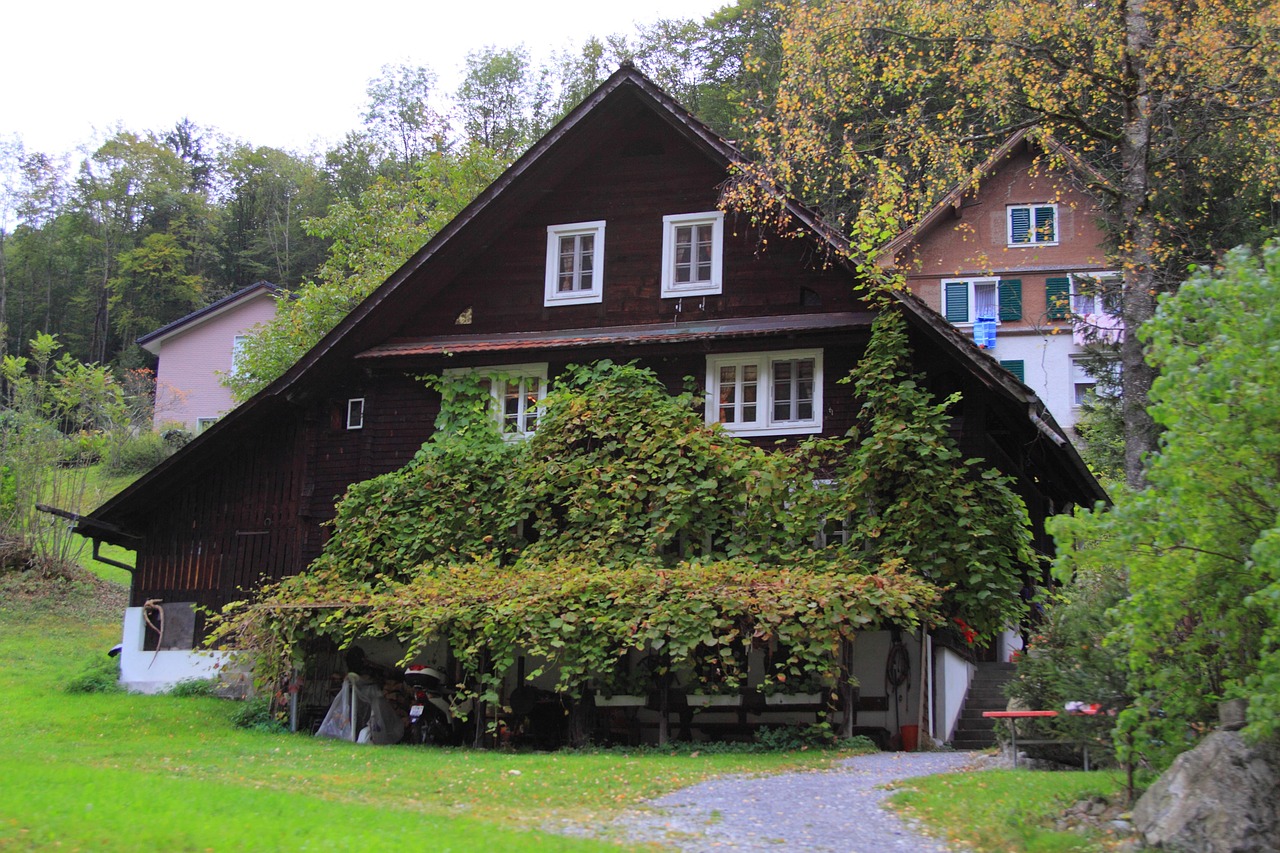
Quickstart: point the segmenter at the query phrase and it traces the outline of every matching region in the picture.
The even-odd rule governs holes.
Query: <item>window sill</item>
[[[790,424],[777,424],[765,426],[739,427],[718,422],[712,423],[718,423],[723,430],[734,435],[748,437],[794,435],[816,434],[822,432],[822,425],[818,423]]]

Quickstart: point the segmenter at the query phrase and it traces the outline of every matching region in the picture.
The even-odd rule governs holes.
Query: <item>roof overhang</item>
[[[258,282],[169,323],[158,329],[136,339],[138,345],[155,355],[160,355],[163,345],[167,340],[254,300],[262,298],[277,298],[290,293],[268,282]]]
[[[462,335],[391,341],[359,353],[356,358],[366,360],[383,360],[409,357],[590,348],[597,346],[639,346],[649,344],[679,344],[691,342],[762,337],[786,334],[869,329],[875,316],[871,312],[840,312],[821,314],[809,314],[605,327],[482,335]]]

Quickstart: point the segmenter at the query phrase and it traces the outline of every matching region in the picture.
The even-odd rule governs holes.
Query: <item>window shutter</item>
[[[1048,277],[1046,281],[1046,315],[1048,319],[1055,320],[1069,319],[1070,313],[1070,279],[1066,277]]]
[[[1035,242],[1045,243],[1050,242],[1056,242],[1055,208],[1051,206],[1044,206],[1035,208]]]
[[[1014,207],[1009,210],[1010,222],[1010,242],[1016,244],[1031,243],[1031,210],[1026,207]]]
[[[1022,319],[1022,281],[1017,279],[1002,279],[999,284],[999,321],[1017,321]]]
[[[969,287],[968,282],[949,282],[945,285],[944,308],[945,319],[953,323],[969,323]]]
[[[1024,360],[1001,360],[999,365],[1007,370],[1021,382],[1025,382],[1025,373]]]

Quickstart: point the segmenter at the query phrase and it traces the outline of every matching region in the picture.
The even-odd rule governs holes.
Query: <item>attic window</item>
[[[545,306],[602,302],[603,267],[605,220],[548,226],[545,292]]]
[[[363,428],[364,414],[364,398],[350,398],[347,404],[347,411],[346,428],[349,430],[358,430]]]
[[[1008,234],[1008,246],[1056,245],[1059,243],[1057,208],[1057,204],[1033,204],[1029,205],[1012,205],[1007,208]]]
[[[703,295],[716,295],[722,293],[723,213],[718,211],[664,216],[664,228],[662,279],[662,297],[667,298]]]

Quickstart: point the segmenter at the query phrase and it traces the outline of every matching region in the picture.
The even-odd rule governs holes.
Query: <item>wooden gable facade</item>
[[[130,607],[158,598],[218,608],[261,582],[300,572],[320,553],[336,501],[349,484],[405,465],[432,431],[440,400],[415,376],[440,370],[518,365],[551,382],[566,365],[600,359],[637,360],[677,389],[689,375],[709,383],[735,382],[717,366],[739,367],[758,355],[760,407],[790,393],[791,413],[756,413],[758,426],[743,433],[763,443],[809,434],[844,435],[858,409],[850,385],[837,383],[854,369],[869,337],[874,310],[854,296],[854,272],[834,260],[838,247],[803,206],[791,205],[792,215],[812,228],[811,237],[783,239],[761,231],[743,214],[717,212],[721,189],[738,154],[632,68],[622,68],[553,130],[304,357],[289,372],[80,523],[84,535],[136,549]],[[1105,497],[1035,396],[909,294],[901,296],[919,366],[937,393],[964,392],[954,429],[966,453],[986,458],[1015,479],[1039,532],[1046,515]],[[663,290],[678,216],[691,215],[695,224],[722,222],[716,254],[721,284]],[[576,252],[579,273],[589,252],[593,280],[571,280],[572,299],[558,302],[563,252]],[[816,369],[807,410],[801,392],[782,390],[781,362],[797,370]]]

